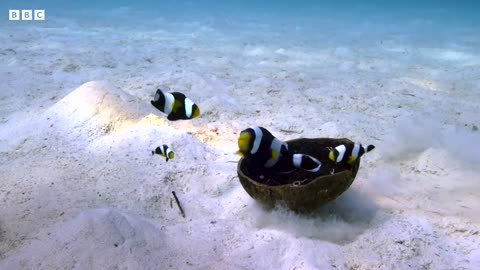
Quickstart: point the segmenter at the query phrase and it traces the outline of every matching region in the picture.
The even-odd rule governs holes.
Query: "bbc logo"
[[[45,20],[45,10],[9,10],[9,20]]]

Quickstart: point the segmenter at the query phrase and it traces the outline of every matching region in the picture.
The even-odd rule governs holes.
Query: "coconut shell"
[[[287,141],[290,151],[294,153],[300,153],[310,155],[316,158],[322,162],[322,169],[318,172],[314,173],[301,170],[297,170],[289,174],[273,174],[267,170],[259,170],[250,164],[248,160],[242,157],[238,163],[237,171],[241,184],[248,194],[254,199],[268,206],[274,206],[277,201],[284,201],[289,208],[297,212],[310,212],[333,200],[346,191],[353,182],[357,173],[360,162],[360,158],[351,164],[336,164],[328,159],[328,151],[325,147],[335,147],[342,144],[354,143],[348,139],[318,138],[313,139],[301,138],[296,140]],[[333,168],[334,174],[331,174]]]

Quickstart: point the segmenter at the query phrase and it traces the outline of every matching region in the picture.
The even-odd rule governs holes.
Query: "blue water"
[[[378,39],[380,35],[403,33],[419,44],[440,46],[478,34],[480,27],[480,1],[383,1],[379,0],[357,1],[241,1],[126,1],[73,1],[51,0],[30,0],[28,1],[1,1],[0,6],[0,27],[19,27],[32,25],[38,27],[69,27],[75,24],[84,27],[102,27],[146,29],[162,29],[164,25],[159,24],[158,18],[167,23],[177,23],[180,31],[183,24],[193,22],[230,33],[250,27],[261,26],[255,31],[259,33],[278,30],[283,39],[301,42],[307,40],[326,43],[333,39],[335,44],[339,39],[352,42],[351,32],[361,33],[363,43]],[[8,21],[8,9],[45,9],[47,21]],[[479,44],[469,44],[465,41],[466,46],[473,49]]]
[[[448,77],[451,83],[474,86],[479,73],[477,60],[480,54],[480,1],[300,1],[85,1],[35,0],[13,1],[0,1],[0,31],[11,40],[0,45],[0,51],[5,50],[2,54],[8,56],[4,63],[9,65],[7,72],[12,84],[21,83],[24,73],[20,67],[42,74],[46,85],[62,86],[61,97],[85,81],[98,79],[121,82],[122,76],[140,76],[125,74],[125,70],[145,74],[138,70],[129,68],[134,60],[136,65],[143,65],[142,58],[153,59],[154,67],[149,67],[148,74],[175,68],[203,73],[221,74],[225,69],[232,68],[236,76],[234,80],[242,79],[240,72],[246,72],[250,69],[269,72],[269,68],[293,72],[310,73],[312,80],[320,76],[341,76],[354,80],[348,73],[356,71],[366,72],[362,64],[376,60],[372,72],[362,75],[384,80],[388,73],[399,76],[421,64],[421,71],[431,69],[430,79],[441,80]],[[46,21],[8,21],[8,9],[45,9]],[[63,69],[69,70],[69,61],[80,67],[67,74],[69,78],[63,78]],[[25,90],[37,80],[26,81]],[[117,67],[105,71],[102,65]],[[318,59],[331,56],[328,63]],[[316,60],[309,61],[309,55],[317,56]],[[60,82],[50,80],[57,74]],[[287,50],[288,56],[282,56],[282,50]],[[451,77],[461,71],[463,76]],[[277,63],[265,67],[263,63]],[[120,73],[112,76],[111,70]],[[12,49],[18,53],[12,56]]]
[[[259,27],[257,32],[279,30],[283,38],[293,40],[315,40],[319,35],[324,43],[327,36],[333,39],[352,38],[347,36],[353,32],[361,32],[363,42],[376,39],[381,35],[401,32],[424,44],[432,42],[435,46],[456,41],[459,37],[475,35],[480,27],[480,1],[383,1],[379,0],[357,1],[309,1],[305,0],[295,1],[165,1],[73,1],[51,0],[27,0],[23,1],[1,1],[0,6],[0,27],[8,26],[69,27],[71,22],[83,27],[122,27],[144,29],[160,29],[164,26],[158,23],[159,18],[168,23],[176,23],[180,24],[193,22],[230,33],[255,25],[265,26],[270,29]],[[45,9],[47,21],[8,21],[8,9]]]
[[[367,18],[372,15],[381,14],[389,16],[420,16],[424,19],[431,19],[441,23],[475,23],[479,23],[480,2],[472,0],[454,1],[443,0],[439,1],[432,0],[416,1],[385,1],[379,0],[357,1],[336,1],[332,0],[324,1],[305,0],[297,1],[239,1],[177,1],[173,0],[163,1],[80,1],[46,0],[13,1],[5,0],[0,3],[3,17],[8,17],[7,9],[44,9],[52,16],[76,13],[86,11],[102,13],[107,17],[110,10],[128,6],[132,12],[147,12],[155,16],[175,16],[179,19],[186,19],[190,16],[211,16],[228,17],[238,15],[244,15],[248,16],[255,15],[273,15],[278,19],[282,17],[294,17],[298,19],[305,17],[321,17],[327,10],[332,18],[352,17]],[[401,19],[396,23],[402,23]]]

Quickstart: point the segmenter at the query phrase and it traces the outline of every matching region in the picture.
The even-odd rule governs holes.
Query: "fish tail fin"
[[[365,147],[365,152],[369,152],[375,148],[375,146],[373,145],[369,145]]]

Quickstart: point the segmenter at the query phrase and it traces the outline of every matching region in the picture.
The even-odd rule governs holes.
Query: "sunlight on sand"
[[[163,117],[153,114],[149,114],[136,123],[131,123],[127,125],[122,125],[122,129],[132,129],[146,127],[153,127],[157,126],[162,127],[167,127],[177,131],[183,131],[192,135],[202,142],[208,145],[224,151],[228,149],[227,151],[236,152],[236,141],[234,136],[232,136],[236,131],[231,127],[220,125],[213,125],[209,124],[195,123],[192,121],[185,121],[169,122]],[[230,136],[225,136],[225,134],[230,134]]]

